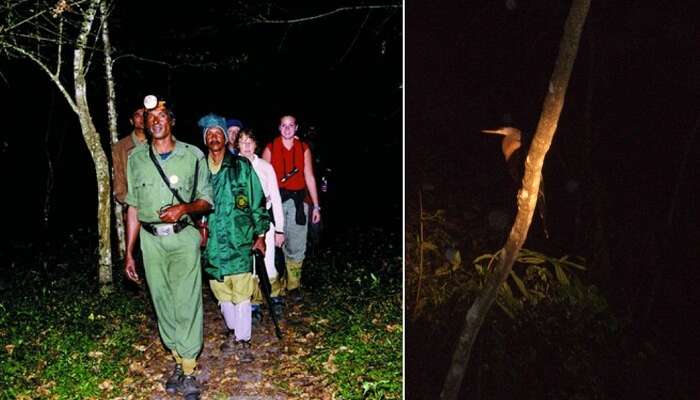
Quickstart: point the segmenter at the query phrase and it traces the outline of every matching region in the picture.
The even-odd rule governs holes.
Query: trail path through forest
[[[285,317],[280,324],[283,335],[282,340],[277,339],[274,333],[274,327],[265,306],[263,321],[253,325],[251,343],[255,360],[251,363],[241,363],[234,353],[222,353],[220,347],[226,338],[225,327],[215,299],[207,287],[204,291],[204,348],[199,357],[196,375],[203,388],[202,399],[229,400],[278,400],[303,398],[316,399],[331,399],[333,390],[324,379],[311,373],[301,361],[315,345],[315,335],[308,328],[314,320],[306,315],[307,305],[303,303],[287,303]],[[131,360],[129,367],[129,376],[121,385],[126,395],[121,399],[148,399],[155,400],[178,399],[182,396],[167,394],[164,389],[164,382],[173,370],[174,361],[160,340],[154,315],[149,318],[144,318],[142,326],[143,339],[137,347],[140,355]]]

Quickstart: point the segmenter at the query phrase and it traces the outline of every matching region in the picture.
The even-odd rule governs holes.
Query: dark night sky
[[[607,294],[621,310],[632,298],[649,294],[651,277],[659,268],[664,270],[653,315],[658,326],[665,326],[669,335],[664,338],[690,366],[700,355],[691,344],[699,332],[697,318],[699,265],[698,234],[698,137],[690,144],[691,131],[700,117],[700,31],[697,20],[698,8],[687,2],[648,2],[628,1],[602,2],[593,0],[556,135],[544,165],[554,253],[571,253],[572,217],[576,201],[586,196],[587,166],[603,181],[614,287]],[[500,139],[479,132],[499,125],[503,114],[510,113],[521,129],[531,136],[536,126],[570,2],[553,0],[530,2],[516,1],[514,10],[507,10],[506,1],[479,1],[442,3],[412,2],[406,8],[406,203],[415,202],[420,185],[426,183],[436,186],[436,207],[479,206],[483,211],[504,206],[504,186],[508,181],[500,150]],[[670,232],[662,229],[686,150],[687,166],[682,176],[674,222]],[[591,121],[594,137],[590,164],[581,153],[587,119]],[[671,247],[658,259],[659,249],[649,244],[663,234],[671,238]],[[570,179],[583,183],[579,194],[568,195],[563,188]],[[592,85],[591,118],[585,117],[588,85]]]
[[[264,144],[275,136],[280,115],[290,113],[297,114],[301,134],[313,125],[319,134],[319,154],[334,171],[331,183],[337,204],[325,204],[326,215],[346,216],[361,224],[384,222],[398,231],[401,222],[402,60],[402,13],[401,8],[347,11],[295,25],[247,24],[253,15],[268,11],[267,5],[202,1],[195,6],[158,3],[117,2],[110,25],[116,60],[114,71],[117,88],[120,137],[128,132],[128,116],[146,93],[154,92],[165,96],[175,108],[177,116],[176,137],[204,148],[196,122],[204,113],[213,112],[240,119],[255,130]],[[3,61],[0,68],[8,84],[0,83],[1,97],[11,100],[3,114],[17,117],[8,121],[3,136],[2,170],[11,171],[4,180],[14,193],[22,193],[22,211],[9,217],[19,230],[32,232],[39,223],[45,190],[46,162],[43,139],[49,128],[49,148],[56,161],[56,179],[52,202],[52,226],[64,231],[94,224],[96,211],[94,174],[90,157],[80,135],[77,119],[42,71],[28,61]],[[96,55],[89,81],[89,96],[98,131],[106,132],[102,67]],[[286,8],[269,5],[270,19],[286,19],[312,16],[335,9],[334,2],[305,2]],[[367,200],[366,194],[382,189],[386,195],[381,201]],[[170,63],[172,68],[138,59],[128,55]],[[2,204],[16,204],[6,194]]]

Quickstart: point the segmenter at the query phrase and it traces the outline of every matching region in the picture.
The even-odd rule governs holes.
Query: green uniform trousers
[[[140,234],[140,242],[143,255],[145,272],[157,316],[160,335],[165,345],[185,359],[195,359],[203,346],[203,319],[202,286],[200,252],[200,233],[194,228],[188,225],[182,232],[165,236],[155,236],[141,229]]]

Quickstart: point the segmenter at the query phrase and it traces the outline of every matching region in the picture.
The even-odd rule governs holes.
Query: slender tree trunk
[[[76,44],[74,55],[73,73],[75,89],[75,100],[82,133],[94,163],[96,174],[98,198],[98,211],[97,215],[99,240],[98,257],[99,268],[98,277],[102,292],[105,293],[111,291],[112,277],[111,239],[110,232],[111,225],[110,216],[111,211],[110,206],[111,191],[109,166],[106,155],[100,141],[100,136],[96,129],[92,120],[87,99],[87,86],[86,79],[87,69],[85,55],[88,36],[94,20],[100,0],[92,0],[85,11],[83,23]]]
[[[457,399],[468,363],[471,349],[486,316],[497,296],[497,290],[507,278],[514,262],[526,238],[536,204],[541,178],[541,172],[545,156],[551,144],[563,106],[566,91],[577,52],[581,33],[590,5],[590,0],[573,0],[565,25],[558,56],[550,82],[535,136],[528,152],[522,186],[517,196],[518,212],[504,249],[503,255],[499,257],[494,273],[490,277],[484,288],[468,311],[466,316],[464,328],[458,340],[441,394],[441,399]]]
[[[101,0],[90,0],[81,4],[80,13],[83,18],[79,35],[75,40],[73,50],[73,93],[63,84],[61,72],[63,64],[63,46],[67,43],[72,43],[72,38],[64,38],[63,27],[63,20],[59,21],[56,44],[55,65],[55,70],[50,69],[42,48],[33,49],[29,46],[25,47],[8,41],[3,42],[3,46],[14,51],[32,61],[44,71],[63,96],[71,109],[78,116],[83,138],[90,152],[95,167],[98,193],[98,211],[97,215],[99,242],[98,246],[99,280],[102,294],[111,291],[112,275],[112,265],[110,227],[110,203],[111,191],[108,160],[101,145],[100,137],[93,123],[87,99],[87,90],[86,75],[89,68],[89,63],[86,59],[86,52],[88,48],[88,38]],[[63,18],[62,13],[68,9],[61,9],[54,17]]]
[[[116,95],[115,86],[112,70],[112,49],[110,39],[108,21],[108,8],[105,1],[100,1],[100,11],[102,22],[102,39],[104,51],[105,74],[105,78],[107,85],[107,95],[108,125],[112,144],[119,140],[117,129]],[[112,197],[114,208],[114,212],[116,232],[118,243],[118,251],[120,260],[124,258],[125,250],[125,231],[122,205]]]
[[[49,143],[51,128],[50,130],[55,104],[55,92],[52,92],[48,118],[44,141],[44,149],[48,167],[46,181],[46,188],[43,207],[43,212],[42,219],[44,234],[45,235],[44,242],[48,244],[49,234],[50,204],[54,181],[55,174],[54,173],[54,168],[50,148],[50,141]]]

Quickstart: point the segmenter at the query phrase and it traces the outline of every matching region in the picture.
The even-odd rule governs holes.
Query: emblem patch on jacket
[[[242,194],[238,194],[235,199],[235,204],[236,208],[240,209],[244,209],[249,207],[249,202],[248,198],[244,195]]]

